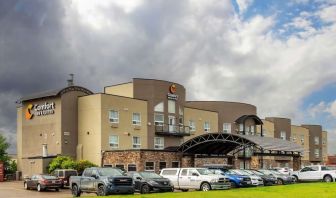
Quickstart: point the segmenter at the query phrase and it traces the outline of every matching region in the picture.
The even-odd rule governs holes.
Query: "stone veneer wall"
[[[203,165],[208,164],[220,164],[227,165],[228,163],[228,159],[226,158],[195,158],[195,167],[203,167]]]

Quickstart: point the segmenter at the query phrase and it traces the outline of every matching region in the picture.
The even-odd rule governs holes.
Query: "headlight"
[[[151,185],[160,185],[155,181],[151,180],[147,182],[150,184]]]
[[[214,179],[210,179],[212,180],[209,182],[214,183],[218,182],[218,178]]]
[[[111,183],[113,183],[113,178],[108,178],[108,182]]]

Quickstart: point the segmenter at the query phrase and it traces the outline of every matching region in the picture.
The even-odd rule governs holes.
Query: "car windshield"
[[[233,172],[238,175],[246,175],[248,174],[243,171],[235,169],[236,170],[230,170]]]
[[[99,170],[98,168],[99,175],[102,176],[123,176],[122,172],[118,169],[110,168],[100,168]]]
[[[148,179],[150,179],[163,178],[161,176],[155,173],[151,172],[141,172],[139,173],[141,177]]]
[[[195,169],[202,175],[206,175],[213,174],[209,169]]]
[[[258,170],[261,172],[267,175],[270,175],[275,174],[269,170]]]
[[[49,175],[42,175],[42,178],[48,180],[57,179],[57,177]]]
[[[255,175],[255,173],[249,170],[243,170],[243,172],[244,172],[248,175]]]
[[[258,171],[252,170],[250,171],[252,172],[256,175],[263,176],[261,175],[265,175],[264,174]]]
[[[223,172],[226,174],[237,174],[235,173],[230,170],[224,170]]]
[[[272,173],[270,174],[278,175],[283,174],[279,172],[274,170],[268,170]]]

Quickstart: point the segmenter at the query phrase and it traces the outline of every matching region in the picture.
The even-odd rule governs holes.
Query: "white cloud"
[[[319,12],[318,14],[320,18],[326,22],[336,22],[336,5],[332,5],[334,6],[328,6],[324,8],[320,11]]]
[[[242,14],[244,13],[253,2],[255,0],[236,0],[237,3],[239,8],[239,13]]]

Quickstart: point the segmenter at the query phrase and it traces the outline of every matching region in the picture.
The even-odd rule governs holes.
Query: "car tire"
[[[284,183],[282,179],[277,179],[277,184],[280,185],[284,185]]]
[[[25,181],[24,183],[24,188],[25,190],[29,190],[28,185]]]
[[[104,185],[100,185],[98,186],[97,195],[100,196],[106,196],[107,195],[106,191],[106,187]]]
[[[141,188],[140,193],[142,194],[146,194],[150,192],[150,187],[146,184],[142,185]]]
[[[73,185],[71,189],[73,197],[80,197],[80,193],[81,194],[79,189],[77,185]]]
[[[237,188],[237,186],[235,182],[231,181],[230,183],[230,187],[233,188]]]
[[[200,189],[202,191],[207,191],[211,190],[211,187],[209,183],[205,182],[206,183],[201,184]]]
[[[298,183],[299,181],[298,176],[294,175],[293,178],[294,176],[294,183]]]
[[[332,182],[333,180],[331,176],[327,175],[325,177],[324,175],[323,181],[326,182]]]
[[[40,184],[37,184],[37,191],[39,192],[43,191]]]
[[[181,189],[182,192],[188,192],[190,190],[188,189]]]

